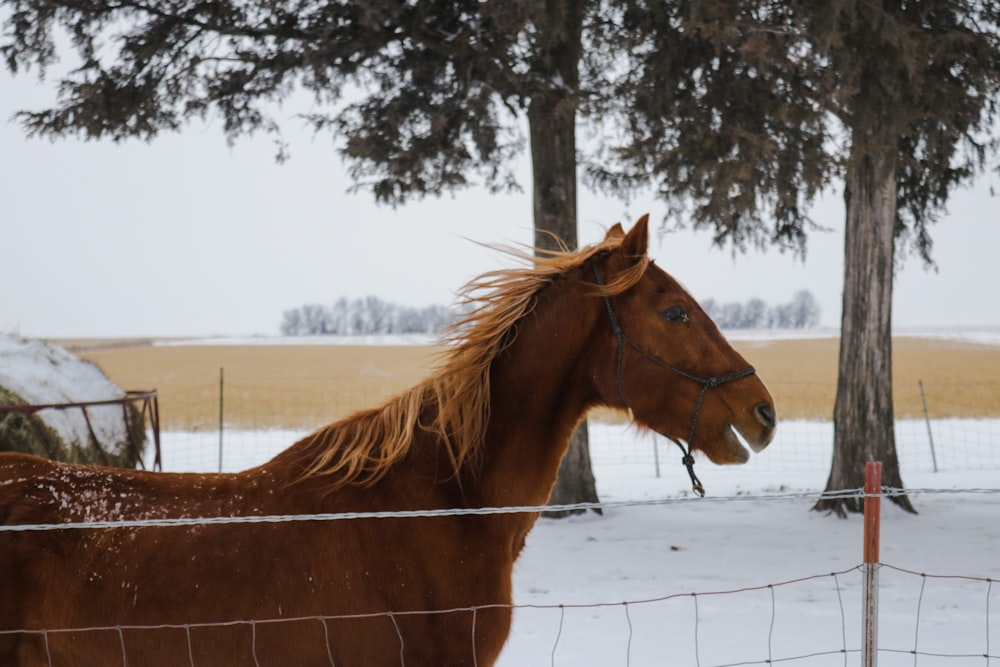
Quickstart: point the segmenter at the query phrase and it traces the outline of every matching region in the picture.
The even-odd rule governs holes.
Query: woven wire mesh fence
[[[859,565],[833,571],[745,585],[689,588],[617,600],[574,600],[557,603],[516,603],[510,606],[515,619],[512,637],[498,665],[633,665],[676,664],[722,667],[745,665],[858,665],[862,642],[863,571]],[[879,607],[879,663],[884,665],[988,665],[1000,659],[1000,587],[993,578],[972,574],[922,572],[880,562],[882,598]],[[243,618],[211,623],[66,627],[0,628],[0,635],[27,634],[40,637],[46,647],[66,633],[108,635],[120,646],[122,664],[136,664],[134,637],[151,632],[177,645],[187,644],[191,665],[198,664],[191,635],[218,628],[236,630],[246,645],[240,649],[259,664],[256,641],[258,634],[297,624],[322,626],[327,655],[334,656],[339,628],[362,618],[356,614],[333,614],[303,617]],[[262,522],[378,520],[383,514],[353,513],[349,514],[258,517],[209,517],[178,520],[147,520],[2,527],[0,531],[89,530],[197,525],[209,530],[213,525],[243,523],[249,529]],[[606,503],[605,509],[618,510],[668,504],[693,508],[707,503],[752,506],[815,500],[818,494],[786,493],[768,496]],[[362,615],[392,621],[407,615],[463,616],[472,618],[473,642],[478,614],[497,605],[401,612],[392,610]],[[998,503],[1000,489],[921,490],[923,496],[962,496],[966,501]],[[484,514],[535,511],[537,507],[456,509],[452,514]],[[422,664],[406,651],[407,637],[398,633],[400,666]],[[702,574],[718,580],[740,581],[739,572]],[[406,517],[416,521],[430,512],[410,512]],[[683,572],[680,577],[698,576],[697,572]]]
[[[222,376],[197,385],[171,387],[161,400],[164,440],[164,470],[237,470],[256,465],[316,429],[360,409],[377,406],[402,387],[417,382],[418,378],[392,378],[384,387],[359,389],[352,378],[322,377],[282,378]],[[1000,470],[1000,415],[978,406],[1000,404],[1000,383],[912,387],[909,392],[897,392],[897,414],[909,415],[895,421],[896,446],[902,473],[959,470]],[[744,467],[747,471],[818,472],[829,471],[834,435],[830,419],[780,419],[774,444]],[[591,457],[595,466],[640,464],[656,475],[662,466],[673,464],[677,454],[674,445],[664,438],[634,429],[624,420],[598,413],[589,423]],[[782,389],[807,392],[819,388],[805,383]]]

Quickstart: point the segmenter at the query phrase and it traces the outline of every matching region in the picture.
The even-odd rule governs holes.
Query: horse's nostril
[[[776,421],[774,410],[770,403],[765,402],[757,405],[755,411],[757,418],[761,423],[769,428],[774,428]]]

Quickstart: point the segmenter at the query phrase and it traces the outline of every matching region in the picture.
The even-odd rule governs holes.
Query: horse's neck
[[[557,284],[549,288],[548,298],[520,325],[517,339],[494,364],[491,374],[491,415],[485,450],[485,459],[477,488],[482,497],[475,499],[487,506],[546,504],[571,437],[580,420],[596,399],[584,359],[595,316],[593,300],[567,294],[567,286]]]

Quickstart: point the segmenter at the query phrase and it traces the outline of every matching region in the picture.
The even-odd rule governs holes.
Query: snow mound
[[[38,340],[27,340],[0,333],[0,386],[20,396],[29,405],[44,405],[122,399],[127,394],[108,379],[100,368],[93,363],[79,359],[63,348]],[[37,417],[62,438],[67,446],[90,447],[90,437],[85,416],[80,408],[65,409],[45,409],[36,413]],[[103,445],[126,442],[128,438],[121,405],[87,407],[87,412],[97,440]]]

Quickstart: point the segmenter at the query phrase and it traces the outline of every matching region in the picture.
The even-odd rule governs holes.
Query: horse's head
[[[611,250],[593,257],[585,270],[602,291],[596,336],[606,361],[593,373],[605,404],[630,410],[636,422],[676,441],[685,441],[692,450],[701,450],[713,463],[745,463],[750,456],[746,446],[758,452],[768,445],[773,437],[776,421],[773,399],[751,365],[731,347],[712,320],[678,282],[647,259],[648,216],[643,216],[627,235],[618,224],[609,231],[605,243]]]

